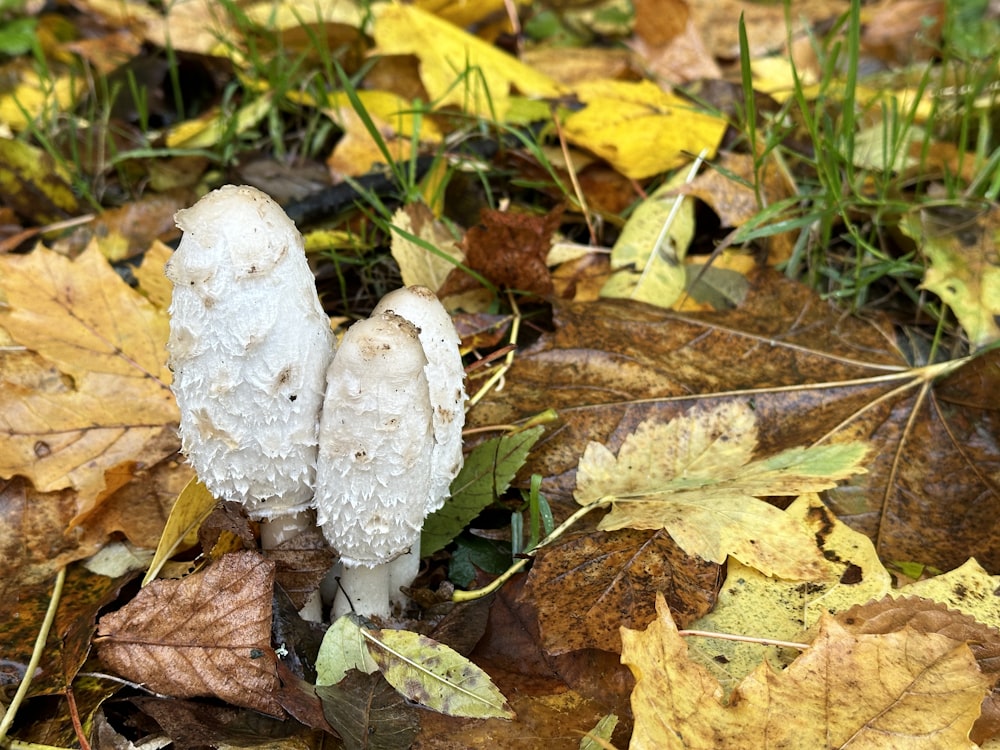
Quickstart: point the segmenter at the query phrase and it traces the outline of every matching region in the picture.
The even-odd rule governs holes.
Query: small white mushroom
[[[320,412],[325,388],[325,376],[335,346],[328,319],[320,305],[299,232],[283,210],[265,194],[252,187],[225,186],[175,216],[184,237],[165,270],[174,285],[168,351],[174,378],[172,387],[180,407],[182,448],[201,480],[217,498],[242,502],[251,518],[273,522],[262,534],[264,546],[273,546],[299,529],[313,498]]]
[[[425,370],[427,361],[415,326],[394,313],[382,313],[356,323],[346,332],[328,373],[326,398],[322,414],[315,502],[318,520],[327,539],[340,554],[343,570],[340,585],[346,595],[334,599],[334,617],[353,610],[367,616],[389,617],[389,563],[419,545],[419,537],[432,489],[434,433],[430,391]]]

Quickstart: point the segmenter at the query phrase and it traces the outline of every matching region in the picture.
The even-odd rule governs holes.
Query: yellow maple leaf
[[[648,80],[636,83],[614,80],[598,80],[579,84],[575,89],[576,96],[587,105],[566,118],[565,133],[570,141],[593,152],[606,160],[627,177],[638,179],[649,177],[679,166],[706,149],[708,158],[714,155],[728,124],[721,118],[699,110],[690,102],[665,92]]]
[[[149,466],[177,450],[179,443],[174,433],[178,416],[164,355],[168,326],[167,315],[129,287],[109,265],[94,242],[74,262],[42,247],[27,255],[0,256],[0,284],[10,306],[0,315],[0,322],[16,342],[42,356],[47,367],[35,388],[10,378],[0,377],[0,430],[7,437],[0,455],[0,476],[24,475],[40,490],[46,492],[71,487],[78,491],[77,517],[94,509],[111,474],[140,462]]]
[[[690,661],[684,639],[679,635],[662,594],[657,595],[657,618],[644,632],[622,628],[622,660],[637,678],[631,701],[635,719],[631,749],[755,750],[765,748],[865,747],[870,748],[976,748],[968,736],[993,677],[982,674],[968,645],[934,633],[919,633],[907,627],[894,633],[854,635],[826,616],[812,645],[780,674],[764,663],[741,683],[726,707],[721,704],[722,688],[704,668]]]
[[[453,105],[468,113],[503,120],[509,107],[509,99],[512,88],[527,96],[556,97],[561,93],[560,87],[548,77],[482,40],[435,16],[414,6],[386,4],[377,7],[373,33],[378,53],[386,55],[413,54],[419,58],[421,79],[436,108]]]
[[[578,466],[575,497],[582,506],[610,497],[613,508],[598,527],[604,531],[622,528],[665,529],[685,552],[719,564],[729,555],[767,575],[799,580],[818,578],[824,574],[824,561],[808,529],[801,521],[757,498],[767,496],[795,496],[833,487],[838,480],[866,470],[859,465],[867,450],[861,442],[791,449],[765,459],[751,460],[757,446],[757,424],[753,410],[741,400],[730,400],[713,407],[699,406],[666,424],[647,420],[625,439],[616,458],[605,446],[591,441]]]

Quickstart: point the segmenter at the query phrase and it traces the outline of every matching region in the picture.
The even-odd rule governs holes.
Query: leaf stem
[[[58,608],[66,575],[66,570],[64,566],[58,572],[45,616],[39,630],[30,659],[26,667],[25,672],[17,691],[3,715],[0,725],[0,746],[4,743],[8,732],[15,719],[18,710],[26,698],[35,672],[41,660],[42,654]]]
[[[526,556],[516,561],[503,573],[487,585],[479,589],[469,590],[456,590],[452,596],[452,601],[457,602],[473,601],[485,597],[499,589],[506,582],[523,569],[532,558],[528,556],[554,541],[562,535],[576,522],[592,510],[610,505],[614,498],[610,497],[601,498],[579,509],[572,514],[534,547],[524,552]]]

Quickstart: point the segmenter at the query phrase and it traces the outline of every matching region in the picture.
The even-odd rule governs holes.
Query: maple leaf
[[[744,402],[731,399],[713,408],[697,406],[683,416],[664,424],[651,420],[642,423],[623,443],[616,458],[603,444],[590,442],[578,466],[576,500],[582,505],[611,498],[612,510],[599,525],[600,530],[627,528],[666,529],[685,552],[720,564],[728,554],[768,575],[801,580],[822,577],[824,560],[805,525],[777,508],[756,498],[764,496],[796,496],[833,487],[838,480],[865,471],[860,465],[867,448],[859,443],[790,449],[765,459],[751,460],[757,446],[757,425],[753,410]]]
[[[934,633],[920,633],[908,627],[884,635],[852,634],[831,618],[824,618],[813,645],[780,674],[764,663],[740,684],[726,707],[721,704],[722,689],[706,670],[688,659],[686,644],[671,620],[665,600],[658,595],[658,618],[643,632],[622,628],[623,658],[638,680],[631,699],[636,721],[630,748],[729,750],[836,747],[975,748],[967,737],[992,679],[980,673],[968,645]]]
[[[78,491],[77,518],[95,508],[112,472],[126,470],[137,461],[150,466],[178,449],[176,436],[177,408],[169,389],[170,373],[164,360],[168,318],[120,279],[93,243],[74,262],[42,247],[25,256],[0,256],[0,279],[10,307],[0,314],[0,322],[17,342],[47,359],[47,370],[34,385],[4,375],[0,382],[0,431],[9,437],[0,460],[0,476],[20,474],[30,479],[38,490],[46,492],[72,487]]]

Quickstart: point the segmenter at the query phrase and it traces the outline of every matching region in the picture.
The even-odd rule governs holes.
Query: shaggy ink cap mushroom
[[[225,186],[205,196],[192,207],[178,212],[175,220],[185,234],[165,270],[173,284],[168,349],[173,378],[172,389],[179,405],[182,450],[203,482],[217,498],[241,502],[253,520],[293,519],[311,506],[315,477],[319,418],[325,387],[325,377],[335,344],[326,314],[320,305],[299,232],[283,210],[267,195],[253,187]],[[292,532],[302,524],[299,520],[277,525],[280,533]]]
[[[425,369],[427,361],[415,326],[395,313],[381,313],[356,323],[347,330],[328,372],[326,397],[321,420],[315,503],[317,518],[329,543],[339,552],[344,569],[340,584],[347,598],[339,595],[333,604],[335,617],[352,609],[362,615],[389,617],[389,563],[419,545],[419,538],[432,486],[433,412]]]

